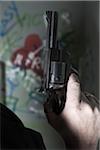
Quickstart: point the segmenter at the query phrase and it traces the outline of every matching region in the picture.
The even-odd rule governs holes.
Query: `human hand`
[[[44,107],[48,121],[60,134],[64,140],[65,144],[66,144],[66,148],[80,150],[96,150],[97,143],[99,138],[100,138],[100,113],[99,108],[96,107],[96,98],[92,95],[88,93],[83,94],[80,89],[80,83],[77,76],[75,74],[71,74],[69,78],[67,86],[66,101],[65,106],[61,114],[59,115],[57,115],[53,112],[48,112],[48,107],[47,102],[44,106]]]

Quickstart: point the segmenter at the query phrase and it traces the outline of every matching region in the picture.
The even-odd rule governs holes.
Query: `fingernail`
[[[80,83],[79,76],[74,73],[71,74],[71,75],[74,81]]]

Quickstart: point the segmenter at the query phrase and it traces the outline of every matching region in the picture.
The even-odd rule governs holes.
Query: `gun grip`
[[[63,91],[63,93],[59,93],[61,92],[61,89],[57,91],[55,90],[50,90],[48,94],[47,103],[48,107],[47,105],[47,112],[53,112],[57,115],[59,115],[62,111],[64,109],[66,98],[66,96]]]

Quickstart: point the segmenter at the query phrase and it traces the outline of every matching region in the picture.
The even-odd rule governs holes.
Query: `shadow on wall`
[[[6,67],[5,69],[5,63],[1,61],[0,62],[0,103],[5,104],[6,104],[6,82],[5,71]]]

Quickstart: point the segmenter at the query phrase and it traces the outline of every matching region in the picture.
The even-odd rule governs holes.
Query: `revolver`
[[[47,94],[47,102],[50,107],[50,111],[55,112],[57,115],[61,113],[65,105],[66,97],[66,85],[68,78],[69,73],[70,71],[70,67],[69,58],[67,57],[66,50],[61,50],[63,49],[59,48],[59,42],[57,38],[58,20],[58,13],[55,11],[46,11],[46,15],[45,18],[47,23],[47,27],[46,48],[46,53],[44,69],[44,74],[42,82],[42,87],[43,91]]]

